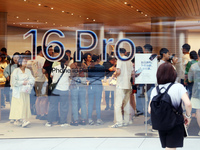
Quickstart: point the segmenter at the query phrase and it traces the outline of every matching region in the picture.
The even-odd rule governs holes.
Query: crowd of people
[[[112,91],[105,91],[105,97],[106,105],[105,110],[115,110],[115,124],[110,127],[116,128],[125,126],[131,123],[134,115],[136,116],[142,113],[136,109],[136,98],[135,94],[138,88],[141,88],[141,97],[144,93],[144,85],[135,85],[134,82],[135,71],[134,66],[134,60],[126,61],[117,60],[114,54],[110,55],[106,55],[108,59],[105,63],[101,61],[101,55],[98,55],[90,53],[81,54],[81,62],[76,61],[76,52],[72,55],[70,50],[66,50],[65,56],[59,61],[52,62],[46,59],[43,55],[41,46],[37,46],[37,56],[35,56],[28,50],[23,53],[14,52],[12,59],[7,54],[6,48],[1,48],[0,59],[0,80],[5,83],[1,97],[2,102],[1,105],[5,106],[4,98],[11,103],[10,114],[9,119],[16,125],[25,127],[30,123],[28,119],[32,114],[36,115],[36,119],[47,120],[45,126],[51,127],[56,121],[62,126],[68,126],[69,124],[73,126],[84,125],[88,124],[91,125],[102,125],[104,118],[101,117],[101,104],[102,100],[103,84],[105,78],[117,80],[116,85],[116,92]],[[176,65],[180,62],[183,64],[181,69],[182,71],[180,83],[184,85],[188,91],[189,96],[192,100],[193,108],[197,109],[196,113],[197,121],[200,127],[200,111],[198,85],[198,72],[200,52],[190,51],[190,45],[184,44],[182,48],[184,56],[179,60],[175,55],[170,55],[170,51],[165,48],[161,48],[158,67],[167,62],[171,64],[176,71]],[[136,47],[136,53],[152,53],[153,48],[150,44],[146,44],[143,49],[141,46]],[[60,50],[58,46],[50,46],[48,49],[48,54],[53,57],[55,57],[59,55]],[[120,53],[121,57],[125,58],[129,55],[124,48],[120,48]],[[72,115],[70,123],[67,120],[69,109]],[[48,89],[52,84],[56,85],[52,92]],[[148,89],[155,86],[156,85],[148,85]],[[96,116],[93,115],[94,107],[96,111]],[[31,55],[33,55],[35,59],[31,60]],[[117,94],[116,99],[114,99],[114,94]],[[179,82],[178,77],[175,81]]]

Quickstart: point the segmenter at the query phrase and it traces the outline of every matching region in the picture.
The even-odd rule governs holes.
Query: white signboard
[[[136,70],[135,84],[156,84],[157,82],[156,76],[157,70],[157,55],[155,54],[135,54],[135,72]]]

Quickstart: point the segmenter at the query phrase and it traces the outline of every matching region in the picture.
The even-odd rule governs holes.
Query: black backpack
[[[167,93],[169,89],[173,84],[172,82],[165,91],[164,93],[161,93],[161,91],[164,87],[163,86],[160,90],[158,86],[156,87],[157,91],[158,94],[155,96],[153,98],[150,105],[151,107],[151,114],[152,128],[156,130],[169,130],[176,126],[177,125],[183,123],[184,121],[182,113],[183,111],[181,105],[177,108],[179,109],[175,109],[173,105],[172,106],[171,98]]]

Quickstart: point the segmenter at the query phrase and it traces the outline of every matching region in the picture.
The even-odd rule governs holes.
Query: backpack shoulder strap
[[[172,82],[167,88],[164,93],[167,92],[168,92],[169,88],[174,84]],[[159,88],[159,84],[156,88],[157,89],[157,93],[160,93],[161,89],[165,88],[164,89],[166,88],[162,87],[160,90]]]
[[[174,83],[171,83],[167,88],[165,92],[169,92],[168,91],[170,88]]]

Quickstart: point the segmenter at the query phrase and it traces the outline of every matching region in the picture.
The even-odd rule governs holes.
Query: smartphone
[[[152,54],[149,59],[152,61],[153,61],[153,59],[157,57],[157,54]]]
[[[143,69],[141,67],[137,70],[136,70],[135,74],[140,74],[141,73]]]

